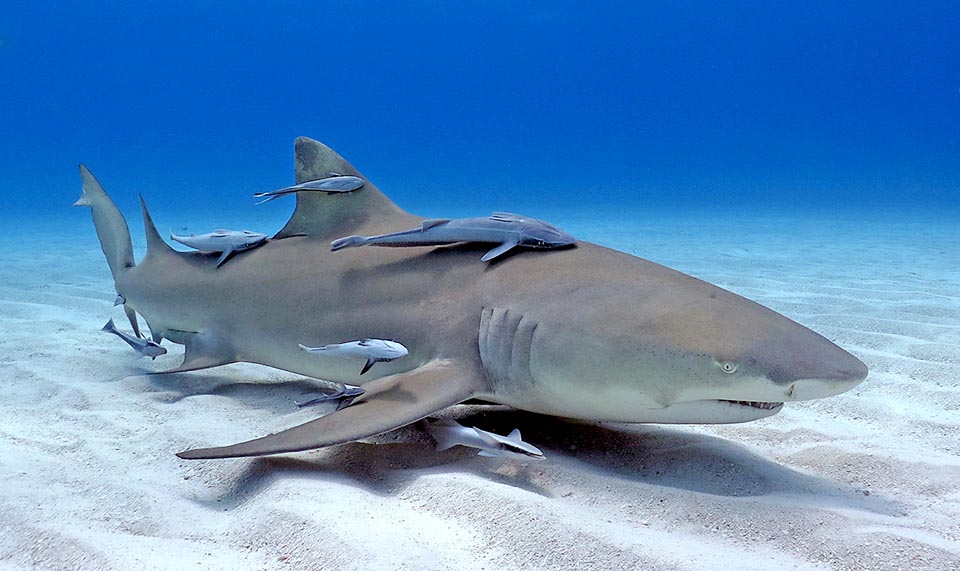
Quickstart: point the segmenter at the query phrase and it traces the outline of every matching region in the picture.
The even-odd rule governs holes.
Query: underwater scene
[[[620,2],[291,2],[9,2],[0,13],[0,420],[0,569],[482,569],[827,570],[960,569],[960,7],[952,3]]]

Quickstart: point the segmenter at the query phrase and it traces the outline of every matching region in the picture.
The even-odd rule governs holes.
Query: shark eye
[[[724,373],[730,374],[734,373],[737,369],[737,365],[734,363],[729,361],[725,361],[718,364]]]

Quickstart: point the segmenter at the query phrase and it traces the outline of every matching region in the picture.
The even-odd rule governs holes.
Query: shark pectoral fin
[[[173,369],[155,372],[150,374],[163,374],[193,371],[237,362],[236,354],[229,346],[209,334],[189,332],[183,332],[175,337],[174,342],[182,342],[185,346],[184,361],[180,366]]]
[[[207,459],[258,456],[303,451],[349,442],[390,431],[416,421],[445,408],[468,399],[484,388],[482,377],[477,372],[446,361],[433,361],[411,371],[382,378],[364,385],[365,392],[348,407],[293,428],[260,438],[226,447],[190,450],[176,454],[182,459]]]
[[[486,262],[494,259],[504,254],[518,245],[518,243],[513,241],[509,242],[506,242],[487,252],[481,259],[482,262]]]
[[[369,371],[372,366],[377,362],[376,359],[372,358],[368,358],[365,364],[361,370],[359,375],[362,375],[368,371]]]
[[[143,338],[144,337],[141,332],[137,318],[136,311],[130,307],[124,304],[124,311],[136,336],[139,338]]]

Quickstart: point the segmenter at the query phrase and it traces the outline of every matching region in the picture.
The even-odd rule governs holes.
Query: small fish
[[[254,232],[248,230],[240,231],[219,229],[210,233],[199,235],[181,236],[171,233],[171,239],[190,247],[203,251],[222,252],[217,262],[217,267],[223,264],[232,254],[252,249],[263,245],[268,239],[265,234]]]
[[[515,429],[508,436],[502,436],[473,427],[465,427],[450,419],[444,419],[434,422],[428,422],[425,427],[426,431],[435,439],[441,451],[458,445],[481,449],[478,456],[507,458],[517,460],[544,459],[542,451],[534,446],[522,441],[519,429]]]
[[[336,400],[338,401],[336,410],[340,410],[351,404],[353,400],[362,395],[365,391],[360,387],[345,385],[341,385],[340,388],[330,393],[325,393],[320,396],[301,403],[296,403],[298,407],[306,407]]]
[[[267,192],[256,193],[254,198],[265,198],[256,204],[261,204],[289,194],[301,191],[319,191],[334,194],[350,192],[360,189],[365,183],[364,178],[332,172],[326,172],[327,177]]]
[[[484,262],[492,260],[517,247],[540,249],[550,249],[575,245],[575,238],[547,222],[510,213],[497,212],[488,217],[457,219],[435,219],[423,221],[420,228],[374,236],[348,236],[331,242],[331,252],[345,248],[369,245],[388,247],[430,246],[451,244],[461,242],[498,243],[497,247],[489,251],[480,260]]]
[[[324,354],[338,356],[353,356],[366,358],[366,362],[359,374],[364,375],[376,362],[388,362],[407,355],[408,351],[406,347],[395,341],[379,339],[362,339],[338,344],[330,344],[325,346],[313,348],[299,344],[300,349],[313,354]]]
[[[116,329],[114,322],[111,318],[101,330],[118,336],[135,350],[144,356],[148,356],[154,359],[158,356],[166,354],[167,350],[154,341],[146,339],[142,339],[130,336]]]

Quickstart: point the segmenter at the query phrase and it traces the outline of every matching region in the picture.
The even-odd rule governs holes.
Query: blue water
[[[553,209],[644,212],[764,209],[824,214],[836,211],[941,212],[960,203],[960,10],[956,2],[589,2],[260,2],[256,3],[116,2],[5,2],[0,19],[0,188],[7,213],[48,213],[52,204],[68,206],[78,196],[77,162],[87,163],[128,214],[135,214],[135,193],[143,193],[156,208],[214,214],[225,209],[254,212],[252,194],[292,182],[292,139],[305,134],[333,146],[403,207],[430,215],[469,206],[479,214],[498,209],[533,213]]]

